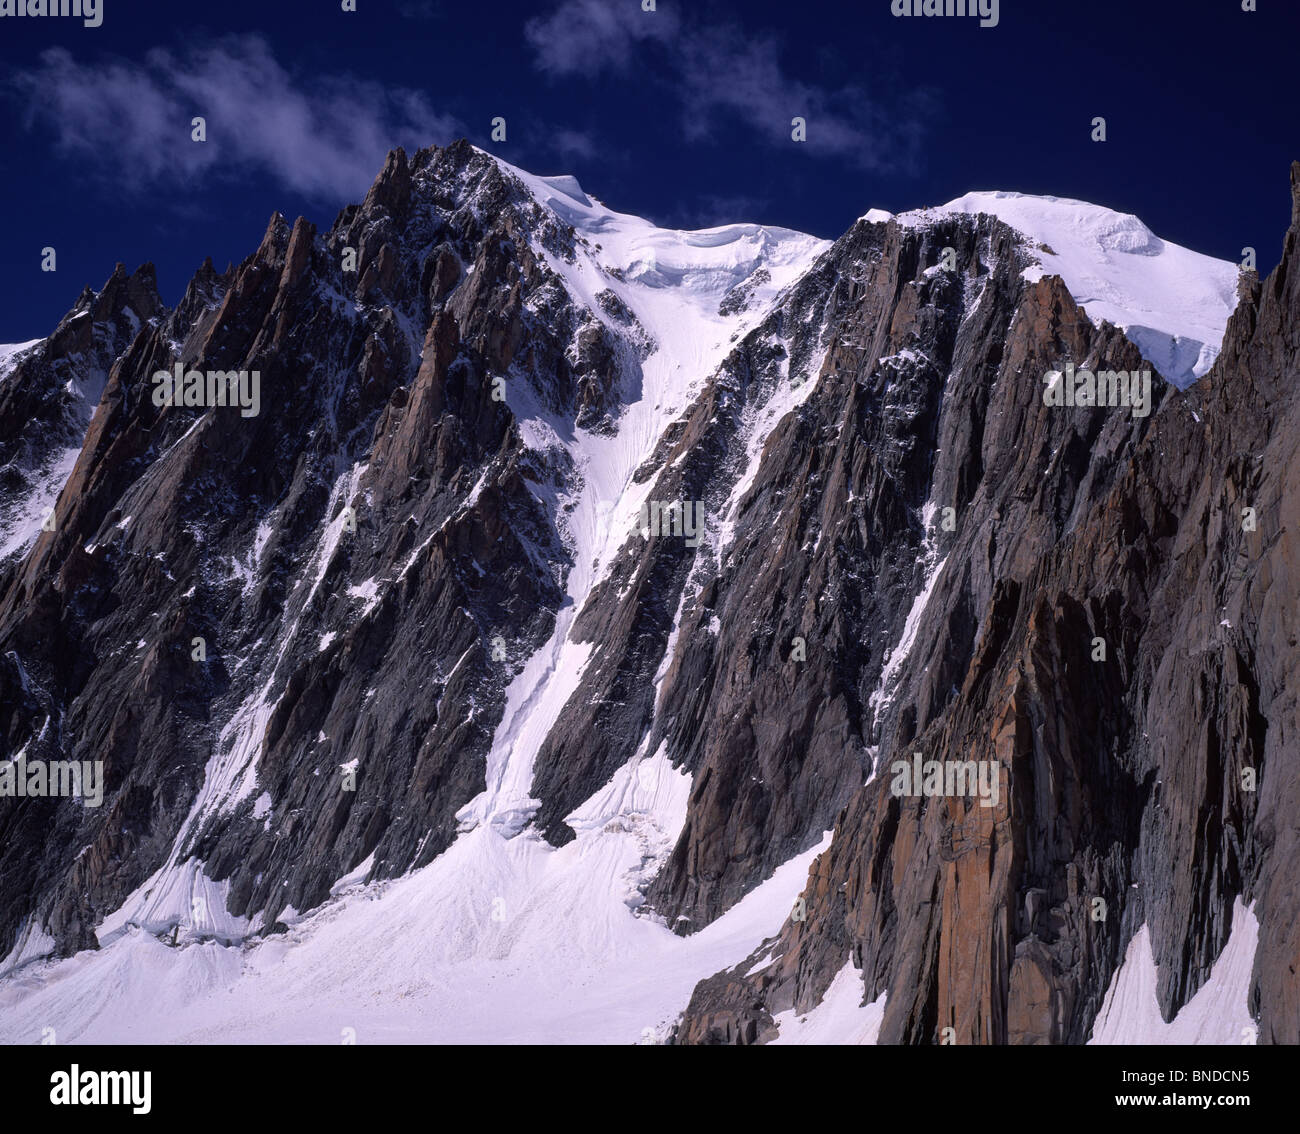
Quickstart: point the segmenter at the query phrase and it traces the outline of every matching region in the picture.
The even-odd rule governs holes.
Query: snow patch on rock
[[[864,986],[861,972],[848,960],[829,986],[820,1003],[808,1013],[798,1017],[793,1009],[777,1015],[774,1020],[779,1030],[779,1036],[770,1042],[774,1045],[873,1045],[877,1042],[887,1000],[887,993],[883,993],[873,1002],[863,1005]]]
[[[1239,897],[1234,903],[1232,927],[1226,944],[1215,962],[1209,978],[1168,1024],[1163,1020],[1156,994],[1158,971],[1151,948],[1149,930],[1145,922],[1130,941],[1122,964],[1115,974],[1094,1024],[1090,1044],[1151,1044],[1156,1045],[1241,1044],[1246,1037],[1254,1035],[1256,1026],[1248,1007],[1249,988],[1260,928],[1252,907],[1246,907]]]

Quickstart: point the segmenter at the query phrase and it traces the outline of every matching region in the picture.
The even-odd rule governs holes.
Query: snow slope
[[[1104,319],[1121,328],[1167,380],[1184,389],[1207,372],[1220,350],[1227,321],[1237,303],[1238,265],[1197,253],[1158,238],[1135,216],[1073,199],[1005,192],[972,192],[938,207],[900,214],[896,220],[907,225],[925,224],[947,214],[992,214],[1026,235],[1040,264],[1024,273],[1030,281],[1052,274],[1058,275],[1095,324]],[[870,217],[879,221],[885,217],[876,210]]]
[[[0,519],[0,560],[26,552],[36,540],[43,525],[54,509],[60,493],[71,475],[81,450],[77,447],[68,447],[54,452],[40,469],[30,470],[27,475],[31,488],[27,494],[11,505]]]
[[[1253,910],[1236,899],[1229,938],[1212,969],[1210,977],[1169,1024],[1163,1020],[1156,996],[1158,970],[1152,954],[1148,927],[1144,924],[1130,941],[1123,964],[1115,974],[1093,1028],[1090,1044],[1239,1044],[1252,1041],[1257,1030],[1248,1008],[1248,995],[1259,929]]]
[[[0,516],[0,560],[25,553],[36,540],[43,525],[54,509],[61,491],[71,475],[81,451],[79,440],[84,434],[103,391],[106,375],[92,367],[66,383],[65,389],[71,398],[67,408],[67,421],[70,435],[78,439],[78,444],[52,449],[34,466],[20,468],[28,487],[26,494],[11,501]],[[39,339],[17,344],[0,345],[0,381],[4,380],[27,351],[46,341]]]
[[[511,383],[507,401],[532,447],[565,449],[582,482],[574,498],[562,500],[574,564],[566,583],[568,599],[559,612],[552,638],[532,657],[507,691],[507,706],[489,758],[488,788],[456,815],[464,830],[489,823],[508,836],[521,832],[539,804],[529,796],[535,755],[578,683],[593,646],[567,640],[574,620],[628,538],[654,483],[633,484],[633,474],[652,454],[666,427],[688,408],[739,336],[761,321],[782,291],[805,273],[829,242],[789,230],[742,224],[697,231],[661,230],[642,218],[615,212],[587,195],[572,176],[538,177],[494,158],[505,171],[521,180],[535,199],[580,236],[578,254],[570,263],[535,243],[532,249],[563,279],[570,296],[620,331],[597,297],[609,290],[631,311],[656,346],[642,365],[640,395],[626,404],[613,435],[570,429],[546,418],[523,383]],[[722,300],[734,287],[751,283],[749,305],[728,315],[718,312]]]
[[[619,776],[573,815],[579,837],[558,851],[530,833],[508,840],[487,826],[463,836],[432,865],[393,883],[353,887],[280,935],[241,945],[209,940],[174,948],[140,927],[125,927],[103,948],[64,961],[30,964],[0,986],[0,1043],[34,1042],[51,1026],[61,1042],[192,1043],[339,1043],[347,1028],[360,1043],[653,1043],[662,1041],[697,981],[744,958],[788,918],[814,857],[826,849],[831,836],[786,864],[724,916],[694,936],[681,939],[656,920],[632,916],[631,907],[684,819],[689,779],[660,755]]]
[[[0,380],[2,380],[17,363],[24,352],[45,340],[37,339],[21,343],[13,344],[0,344]]]
[[[60,452],[50,463],[49,467],[34,474],[29,474],[33,487],[26,497],[9,506],[0,517],[0,560],[26,549],[36,538],[73,466],[79,451]],[[6,378],[21,359],[23,353],[44,341],[38,339],[16,344],[0,344],[0,382]]]

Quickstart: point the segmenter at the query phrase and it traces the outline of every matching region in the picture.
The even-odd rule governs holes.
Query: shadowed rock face
[[[58,800],[0,799],[0,951],[30,914],[67,950],[94,945],[93,925],[176,853],[201,859],[212,878],[229,881],[229,912],[264,916],[319,903],[333,881],[373,854],[372,876],[389,876],[435,857],[455,833],[455,811],[484,787],[484,759],[512,671],[549,631],[567,561],[554,522],[528,483],[562,482],[571,472],[524,448],[504,403],[493,399],[491,376],[508,372],[532,382],[558,418],[599,415],[621,377],[614,368],[575,370],[565,350],[594,321],[573,306],[519,235],[527,228],[559,250],[570,238],[490,158],[464,145],[392,157],[362,206],[346,208],[328,235],[274,216],[256,253],[219,276],[205,264],[174,312],[160,308],[149,268],[86,296],[42,350],[0,389],[6,407],[93,352],[108,381],[57,507],[55,526],[0,575],[0,732],[7,757],[103,759],[108,791],[100,810]],[[179,362],[192,370],[259,370],[261,413],[155,405],[151,375]],[[257,781],[276,803],[269,818],[234,791],[258,750]],[[356,759],[356,791],[340,791],[340,766]],[[356,273],[342,271],[344,248],[356,249]],[[30,405],[13,408],[15,420],[40,420]],[[207,661],[193,660],[202,637]]]
[[[743,335],[633,478],[657,501],[699,501],[707,518],[698,543],[633,533],[575,617],[569,640],[592,645],[587,665],[535,755],[533,822],[556,845],[574,837],[565,819],[635,756],[662,750],[693,775],[685,826],[646,895],[647,911],[687,934],[717,918],[790,857],[835,834],[809,875],[805,914],[740,965],[697,986],[677,1041],[750,1043],[772,1038],[774,1014],[813,1007],[849,958],[862,970],[866,1001],[889,990],[881,1042],[1036,1043],[1083,1042],[1133,932],[1149,924],[1167,1016],[1196,992],[1226,940],[1234,898],[1254,902],[1261,929],[1253,989],[1262,1042],[1300,1042],[1296,726],[1295,547],[1300,196],[1281,265],[1264,283],[1249,277],[1216,368],[1184,395],[1154,379],[1154,412],[1044,406],[1042,377],[1066,359],[1089,369],[1142,370],[1141,352],[1112,325],[1094,325],[1056,276],[1025,283],[1025,239],[991,216],[857,222]],[[105,761],[105,804],[0,798],[0,957],[33,926],[67,952],[96,945],[96,927],[162,867],[197,859],[252,931],[324,901],[334,881],[365,863],[371,880],[430,863],[456,836],[458,811],[483,790],[508,684],[554,629],[573,562],[564,505],[583,475],[561,448],[538,448],[494,388],[503,376],[557,432],[613,433],[654,344],[612,290],[582,301],[558,272],[583,240],[489,157],[461,144],[391,156],[362,205],[345,208],[327,234],[274,215],[256,253],[221,274],[205,263],[174,310],[159,301],[149,266],[84,295],[59,328],[0,385],[0,501],[26,499],[52,454],[80,446],[46,532],[0,565],[0,746],[29,758]],[[995,763],[998,802],[893,795],[891,764],[914,757]],[[152,374],[183,369],[259,372],[261,413],[156,404]],[[750,309],[759,272],[722,297],[722,315]],[[72,400],[71,377],[95,389],[93,418]]]
[[[61,452],[79,448],[113,362],[124,353],[143,322],[156,318],[162,309],[152,264],[146,264],[130,277],[120,263],[100,293],[87,288],[53,333],[22,356],[0,385],[0,537],[8,536],[23,502],[54,469]]]
[[[1215,368],[1183,397],[1172,393],[1144,423],[1110,410],[1049,410],[1038,396],[1045,353],[1132,365],[1108,328],[1093,329],[1052,279],[1024,289],[986,399],[947,380],[930,491],[933,500],[957,505],[958,524],[881,728],[877,777],[853,794],[837,818],[832,845],[810,872],[806,921],[793,921],[745,962],[700,984],[679,1027],[678,1042],[754,1043],[774,1036],[773,1014],[813,1008],[848,958],[863,970],[865,1004],[888,990],[881,1043],[935,1043],[949,1026],[956,1043],[1084,1042],[1129,939],[1144,920],[1150,927],[1166,1020],[1201,986],[1227,937],[1234,897],[1254,903],[1261,930],[1250,995],[1262,1042],[1299,1043],[1296,808],[1300,803],[1296,699],[1296,526],[1300,495],[1300,330],[1300,167],[1291,174],[1297,207],[1280,265],[1266,282],[1244,277],[1242,298]],[[969,799],[896,797],[890,790],[889,763],[918,750],[929,759],[996,760],[1004,787],[995,809]],[[756,958],[775,954],[777,962],[747,978]],[[1094,638],[1106,640],[1105,661],[1094,660]],[[1247,768],[1257,777],[1257,791],[1244,789]]]

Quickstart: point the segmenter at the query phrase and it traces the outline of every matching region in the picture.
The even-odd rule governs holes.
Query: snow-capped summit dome
[[[1094,323],[1105,319],[1122,329],[1166,379],[1184,389],[1208,371],[1220,349],[1227,322],[1237,303],[1238,266],[1160,239],[1137,217],[1078,200],[998,191],[971,192],[941,206],[899,214],[900,224],[923,224],[950,213],[994,215],[1026,236],[1040,264],[1027,270],[1024,277],[1032,281],[1048,274],[1058,274]]]

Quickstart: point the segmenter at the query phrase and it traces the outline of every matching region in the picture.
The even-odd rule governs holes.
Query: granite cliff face
[[[85,295],[56,331],[0,376],[0,500],[14,517],[0,568],[0,745],[11,760],[103,760],[105,801],[0,798],[0,948],[11,964],[99,947],[119,920],[174,942],[247,943],[327,900],[337,879],[388,880],[429,865],[468,831],[569,844],[584,804],[626,770],[660,755],[691,776],[684,819],[647,853],[631,906],[687,935],[715,921],[788,861],[835,834],[810,873],[800,912],[741,963],[698,984],[674,1035],[677,1042],[764,1042],[783,1011],[809,1012],[851,961],[867,1004],[886,994],[881,1043],[1079,1043],[1088,1039],[1132,937],[1148,926],[1167,1018],[1205,983],[1242,900],[1260,924],[1250,1007],[1262,1042],[1300,1042],[1296,728],[1295,547],[1300,198],[1280,266],[1266,282],[1248,277],[1215,367],[1185,393],[1154,377],[1152,410],[1045,406],[1043,376],[1067,362],[1096,371],[1154,369],[1121,328],[1089,318],[1060,276],[1032,271],[1041,249],[1002,219],[978,212],[865,216],[833,245],[751,225],[686,235],[626,226],[567,178],[535,179],[461,143],[391,157],[368,195],[324,232],[274,216],[256,253],[220,274],[206,263],[173,310],[160,302],[148,266]],[[153,374],[181,370],[258,372],[261,412],[157,404]],[[915,757],[996,765],[998,799],[895,795],[892,766]],[[653,531],[651,504],[686,507],[687,530]]]
[[[1300,170],[1291,172],[1296,209],[1278,269],[1264,283],[1247,276],[1217,364],[1184,395],[1169,393],[1148,420],[1134,421],[1123,410],[1052,410],[1035,397],[1032,380],[1054,355],[1119,367],[1136,363],[1130,347],[1091,323],[1051,279],[1023,289],[987,398],[947,383],[929,499],[955,505],[958,518],[881,726],[878,770],[918,750],[931,760],[995,760],[1003,781],[1001,802],[896,797],[885,770],[854,794],[836,818],[834,840],[808,879],[805,921],[794,920],[743,963],[699,985],[678,1033],[681,1042],[754,1042],[773,1036],[773,1014],[812,1009],[848,958],[862,971],[865,1003],[887,993],[880,1043],[1079,1043],[1087,1039],[1128,942],[1143,922],[1151,929],[1161,1009],[1168,1020],[1204,983],[1229,934],[1234,898],[1253,905],[1260,927],[1249,998],[1260,1042],[1299,1043],[1295,869],[1297,777],[1295,528],[1300,347],[1294,316],[1300,296]]]

